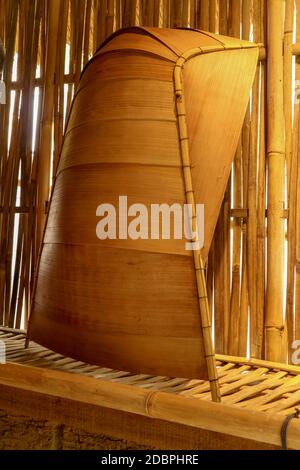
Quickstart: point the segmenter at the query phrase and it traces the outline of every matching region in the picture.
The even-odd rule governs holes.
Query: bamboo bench
[[[15,413],[24,413],[30,416],[85,428],[91,431],[138,440],[158,448],[193,448],[202,446],[206,448],[271,448],[279,448],[282,442],[281,437],[282,428],[287,416],[291,415],[300,404],[300,367],[227,356],[217,356],[217,368],[222,399],[221,403],[212,403],[209,382],[205,381],[131,374],[127,372],[114,370],[87,364],[59,355],[31,341],[29,349],[24,349],[25,332],[0,328],[0,338],[5,344],[7,363],[0,366],[0,407]],[[287,432],[287,444],[289,448],[300,449],[300,419],[291,419]]]

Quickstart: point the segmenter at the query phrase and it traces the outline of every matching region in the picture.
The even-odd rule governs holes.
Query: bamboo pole
[[[22,98],[20,112],[20,138],[18,146],[19,148],[19,162],[16,166],[16,185],[18,185],[18,169],[20,164],[21,175],[20,188],[20,204],[24,206],[29,204],[29,179],[31,163],[31,154],[30,149],[32,133],[32,102],[34,94],[33,90],[37,57],[37,48],[38,34],[36,25],[39,14],[39,3],[35,0],[28,3],[20,4],[20,18],[26,18],[26,28],[19,28],[19,35],[20,77],[22,84]],[[19,221],[17,241],[17,251],[16,262],[14,268],[14,275],[10,300],[9,316],[8,325],[20,327],[20,325],[25,296],[27,296],[29,263],[28,254],[29,237],[28,232],[28,218],[27,214],[22,214]],[[13,239],[13,233],[15,225],[15,218],[12,213],[11,240]],[[28,53],[30,60],[25,60],[26,53]],[[15,194],[13,198],[15,202]]]
[[[148,1],[142,0],[143,11],[142,20],[142,24],[145,26],[154,26],[154,0]],[[173,14],[173,18],[172,27],[174,27],[174,7],[173,9],[172,7],[171,12]]]
[[[228,1],[226,0],[219,0],[219,28],[220,34],[225,35],[227,34],[228,28]]]
[[[80,78],[82,69],[82,56],[84,36],[84,20],[85,4],[85,0],[77,0],[75,14],[76,33],[75,36],[75,49],[74,68],[75,80],[74,87],[76,91]],[[101,43],[106,37],[106,31],[104,25],[104,20],[102,25],[103,31],[103,35],[101,39]],[[103,16],[104,14],[103,10],[102,12]],[[104,18],[105,21],[105,15]]]
[[[52,132],[53,114],[54,92],[54,80],[59,22],[60,18],[60,12],[61,0],[53,0],[47,4],[48,6],[48,23],[47,40],[46,63],[46,70],[44,90],[44,97],[42,117],[39,157],[38,184],[37,231],[37,246],[40,246],[44,226],[50,187],[50,170],[52,146]]]
[[[83,64],[85,65],[88,61],[90,56],[91,44],[91,24],[92,4],[92,0],[87,0],[86,3],[85,13],[84,28],[84,35],[83,58]],[[106,34],[108,35],[112,33],[114,29],[114,13],[112,18],[113,20],[111,25],[111,16],[112,8],[114,10],[114,1],[110,0],[108,8],[108,17],[106,23]]]
[[[239,337],[238,354],[246,357],[247,351],[248,330],[249,308],[249,304],[247,268],[247,217],[243,217],[242,222],[242,263],[241,286],[240,302],[239,325]],[[244,209],[248,207],[248,180],[249,162],[250,140],[250,105],[249,103],[246,113],[242,133],[242,170],[243,192],[242,197]],[[251,12],[252,8],[252,0],[243,0],[242,5],[242,37],[245,41],[250,39]]]
[[[192,233],[194,234],[191,243],[199,244],[198,235],[196,209],[192,184],[192,180],[191,167],[189,153],[188,132],[187,128],[182,69],[188,57],[196,54],[193,50],[178,59],[174,71],[174,81],[176,101],[178,127],[179,131],[180,144],[184,183],[187,203],[192,207]],[[196,247],[193,251],[196,281],[198,297],[204,348],[208,371],[208,376],[210,384],[212,400],[217,402],[221,401],[216,365],[215,356],[212,340],[210,313],[206,287],[205,270],[200,249]]]
[[[291,176],[292,143],[292,129],[293,125],[292,120],[292,76],[293,38],[294,8],[294,0],[286,0],[285,5],[284,43],[284,61],[283,65],[284,75],[284,87],[283,91],[284,95],[284,108],[285,130],[285,144],[286,160],[288,180],[288,184],[287,188],[289,193],[290,180]]]
[[[215,232],[213,244],[214,255],[213,259],[214,285],[214,331],[215,349],[217,353],[225,353],[225,312],[227,305],[225,302],[226,296],[224,277],[226,268],[224,258],[224,225],[223,221],[224,213],[224,202],[221,209],[221,213],[218,220]]]
[[[210,319],[212,323],[213,315],[213,301],[214,279],[214,274],[213,270],[214,262],[214,248],[213,246],[214,242],[212,242],[208,257],[206,269],[206,277],[207,291],[208,303],[210,311]]]
[[[227,353],[229,324],[230,304],[230,210],[231,188],[231,179],[230,179],[226,190],[217,225],[215,233],[214,246],[214,304],[215,348],[218,353],[222,352]],[[220,34],[228,34],[228,9],[227,0],[220,0],[219,20],[220,22]]]
[[[258,165],[257,186],[258,184],[257,199],[257,258],[256,281],[256,304],[258,324],[260,325],[259,352],[261,358],[264,358],[264,331],[263,333],[265,318],[265,261],[266,251],[265,247],[266,239],[266,155],[266,127],[267,123],[266,116],[266,64],[261,62],[260,69],[260,120],[259,143]],[[261,2],[261,28],[260,39],[266,42],[266,34],[267,2],[265,0]]]
[[[150,390],[125,384],[116,383],[106,380],[99,380],[92,377],[86,377],[59,371],[47,370],[16,364],[3,364],[0,370],[0,383],[1,389],[11,391],[26,389],[28,393],[35,394],[45,397],[51,397],[63,402],[69,403],[72,395],[72,401],[84,404],[111,409],[117,409],[126,413],[130,413],[181,424],[246,439],[281,446],[281,431],[285,416],[280,413],[268,413],[260,411],[248,410],[242,407],[202,400],[192,397],[187,398],[176,394]],[[300,445],[299,441],[300,425],[299,420],[295,419],[290,422],[288,430],[288,447],[292,449],[299,449]]]
[[[170,0],[162,0],[162,27],[170,27]]]
[[[267,275],[267,300],[265,330],[266,336],[266,357],[270,360],[280,362],[282,358],[283,306],[283,283],[284,261],[284,221],[281,216],[284,205],[284,158],[285,154],[283,108],[283,64],[282,49],[284,4],[284,0],[274,0],[269,3],[268,16],[268,146],[267,150],[268,158],[268,248]]]
[[[189,25],[189,14],[190,4],[189,0],[187,1],[185,1],[183,0],[182,5],[182,27],[188,27]]]
[[[136,23],[136,0],[127,0],[124,2],[123,13],[124,11],[123,18],[123,26],[125,27],[134,26]],[[151,3],[152,3],[153,6],[153,0]]]
[[[186,26],[186,24],[184,24],[183,11],[183,4],[182,0],[173,0],[173,4],[172,7],[174,10],[174,21],[173,26],[174,28],[178,28],[184,26]]]
[[[114,29],[114,14],[115,4],[114,0],[108,0],[107,8],[106,25],[106,37],[107,37],[113,33]],[[85,32],[89,31],[89,28],[87,24],[86,26],[87,19],[85,19]],[[89,11],[89,6],[87,1],[87,4],[86,11]],[[86,63],[87,62],[86,57],[86,53],[84,63]],[[86,40],[85,43],[87,42]]]
[[[300,166],[299,162],[300,156],[300,112],[299,108],[300,98],[300,89],[299,85],[300,81],[300,58],[297,56],[295,67],[295,77],[296,81],[295,86],[295,101],[294,112],[295,116],[294,121],[294,150],[297,161],[297,184],[296,205],[297,209],[296,220],[296,249],[295,284],[295,337],[298,341],[300,337],[300,189]],[[300,0],[296,0],[296,41],[300,41]]]
[[[295,111],[294,140],[291,146],[291,69],[292,57],[300,55],[300,39],[298,26],[296,44],[292,44],[292,0],[286,0],[286,16],[284,40],[284,67],[279,51],[278,26],[283,22],[283,13],[278,20],[278,3],[285,3],[279,0],[268,2],[255,0],[254,27],[255,39],[263,43],[264,34],[259,32],[263,24],[263,11],[267,4],[269,11],[269,43],[261,48],[261,61],[257,90],[258,99],[253,95],[251,134],[251,157],[249,162],[249,119],[245,124],[242,137],[242,149],[240,165],[242,169],[242,185],[237,181],[236,174],[240,175],[241,169],[236,166],[232,189],[236,212],[230,211],[231,195],[228,188],[218,226],[214,246],[215,253],[213,265],[213,251],[210,260],[208,278],[210,290],[214,284],[214,292],[209,291],[215,305],[215,317],[216,347],[219,352],[226,351],[228,340],[237,336],[231,333],[228,339],[228,324],[239,330],[239,354],[246,354],[248,320],[248,283],[250,287],[250,296],[252,327],[252,354],[259,357],[263,354],[262,327],[266,313],[265,333],[268,349],[273,337],[281,336],[283,314],[280,310],[280,297],[283,298],[282,262],[283,258],[283,217],[287,217],[283,204],[282,189],[284,178],[281,150],[277,147],[279,129],[279,141],[283,141],[283,128],[287,137],[285,147],[288,177],[289,218],[288,233],[289,250],[286,312],[290,345],[293,338],[300,339],[300,255],[299,228],[295,232],[295,219],[300,228],[299,214],[299,173],[296,168],[298,160],[297,115]],[[28,167],[29,156],[20,158],[26,163],[21,180],[22,195],[28,200],[21,204],[26,208],[30,222],[21,222],[17,237],[20,255],[20,265],[16,271],[10,288],[12,257],[11,233],[14,229],[16,208],[13,200],[17,186],[16,173],[19,163],[15,158],[24,142],[18,133],[16,107],[15,110],[11,147],[6,151],[8,139],[8,114],[3,112],[0,121],[1,131],[1,241],[0,300],[10,311],[9,317],[15,321],[16,311],[20,313],[21,293],[16,296],[16,286],[29,295],[26,285],[27,267],[31,263],[24,253],[29,250],[35,259],[34,213],[36,169]],[[68,110],[72,98],[74,84],[78,79],[81,69],[81,52],[84,51],[84,62],[88,60],[90,48],[90,25],[94,18],[95,46],[102,33],[105,37],[114,29],[124,24],[124,2],[113,0],[102,2],[77,0],[72,2],[71,33],[71,55],[72,69],[70,74],[62,74],[63,56],[66,40],[60,35],[59,49],[60,65],[56,93],[63,88],[65,83],[69,83]],[[174,12],[174,3],[167,0],[160,2],[143,3],[144,18],[147,23],[157,25],[161,7],[163,26],[170,26],[170,4],[172,8],[172,25],[186,25],[188,16],[190,25],[204,27],[227,35],[231,24],[232,34],[237,1],[233,0],[176,2],[178,13]],[[12,83],[11,76],[13,57],[16,50],[14,43],[17,36],[15,16],[19,3],[0,0],[5,9],[0,11],[0,35],[4,36],[7,58],[4,77],[7,81],[8,99],[12,90],[18,90],[16,104],[25,89],[22,76]],[[269,175],[268,208],[268,306],[265,313],[264,259],[265,255],[265,161],[264,156],[265,124],[264,101],[267,96],[264,83],[268,79],[268,169]],[[41,221],[44,217],[41,193],[47,193],[47,169],[50,159],[50,149],[46,160],[39,154],[38,188],[38,238],[40,238]],[[54,138],[55,158],[56,163],[61,142],[63,110],[59,103],[63,102],[63,95],[57,95]],[[252,0],[242,0],[243,21],[242,30],[244,39],[249,39]],[[40,100],[45,90],[45,103],[51,104],[46,89],[49,84],[49,74],[42,71],[42,78],[34,79],[34,86],[41,87]],[[49,144],[50,129],[46,130],[45,115],[43,111],[41,131],[41,151]],[[237,275],[238,255],[237,226],[242,233],[242,265]],[[238,329],[234,320],[238,304],[237,287],[241,275],[240,306]],[[44,20],[41,26],[39,53],[43,70],[44,26]],[[280,86],[278,77],[282,72],[284,104],[273,109],[273,103],[280,102]],[[234,217],[234,234],[231,254],[229,240],[229,217]],[[231,307],[229,303],[230,297],[230,253],[233,257]],[[268,59],[269,74],[267,78],[265,67],[266,49],[271,53]],[[27,32],[31,29],[29,20],[26,15],[22,19]],[[298,0],[296,20],[299,26],[300,9]],[[246,242],[249,248],[249,264],[245,256]],[[133,6],[127,10],[132,19],[135,13]],[[48,12],[50,7],[58,1],[46,2]],[[64,16],[59,16],[59,25],[65,24]],[[284,107],[285,122],[281,117],[280,109]],[[298,63],[296,69],[296,79],[300,79]],[[31,3],[26,0],[22,5],[22,10]],[[35,155],[32,167],[38,163]],[[274,345],[270,353],[279,349]],[[30,188],[27,181],[31,172]],[[42,138],[46,133],[49,140]],[[24,50],[26,61],[28,52]],[[48,123],[53,121],[53,113]],[[95,9],[93,17],[92,3]]]
[[[285,19],[284,44],[284,108],[285,130],[285,146],[287,177],[288,203],[289,210],[288,227],[288,253],[287,276],[286,316],[287,336],[288,343],[287,346],[288,357],[290,362],[293,351],[292,345],[295,338],[294,301],[294,295],[295,291],[294,287],[295,277],[296,251],[296,214],[297,192],[297,156],[296,149],[292,150],[293,134],[292,103],[292,65],[293,57],[292,48],[293,34],[294,12],[294,0],[286,0]]]
[[[5,20],[5,35],[6,59],[3,74],[3,79],[6,85],[6,104],[4,108],[3,116],[1,116],[0,162],[1,180],[0,188],[1,204],[4,209],[1,219],[0,268],[0,307],[4,324],[7,324],[8,318],[8,306],[7,301],[10,290],[10,277],[7,272],[9,268],[8,253],[8,231],[10,214],[9,205],[10,207],[11,181],[13,158],[12,151],[15,147],[18,116],[16,111],[20,97],[20,93],[16,92],[13,110],[10,117],[11,104],[11,84],[16,44],[18,17],[18,3],[9,3]],[[9,125],[10,118],[12,116],[10,148],[8,148]]]
[[[250,128],[250,146],[248,182],[248,229],[247,246],[248,280],[249,292],[250,314],[250,351],[251,357],[261,357],[262,334],[260,320],[257,315],[256,267],[257,245],[257,177],[258,155],[258,133],[259,111],[260,70],[259,64],[258,64],[252,90],[252,104]],[[253,0],[253,30],[254,40],[258,42],[260,30],[260,10],[258,0]]]
[[[209,30],[214,33],[218,33],[219,31],[219,7],[218,0],[210,0],[209,5]]]
[[[59,30],[58,34],[59,42],[62,45],[57,53],[56,61],[55,83],[54,116],[54,153],[52,175],[56,174],[57,165],[61,146],[62,145],[64,116],[64,77],[66,54],[66,49],[65,45],[67,40],[67,24],[68,20],[69,0],[62,0],[61,6]],[[78,81],[78,71],[75,79]]]
[[[200,5],[200,29],[205,31],[209,30],[209,14],[210,4],[210,0],[201,0]]]

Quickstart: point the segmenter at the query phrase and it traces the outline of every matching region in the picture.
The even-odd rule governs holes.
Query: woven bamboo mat
[[[271,367],[261,361],[260,365],[255,365],[239,362],[232,362],[229,357],[229,361],[217,359],[217,367],[222,398],[222,403],[269,413],[279,413],[285,415],[292,413],[300,404],[300,368],[293,367],[290,371],[285,366],[281,370],[280,366]],[[24,332],[0,328],[0,340],[5,343],[6,355],[6,361],[9,362],[43,368],[59,370],[130,385],[150,390],[154,390],[207,400],[211,399],[209,385],[207,381],[173,378],[140,374],[138,375],[123,371],[114,370],[88,364],[63,356],[33,342],[31,342],[28,349],[24,349],[25,337]]]

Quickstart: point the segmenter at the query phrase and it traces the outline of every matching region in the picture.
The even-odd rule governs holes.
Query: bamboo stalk
[[[169,422],[179,423],[183,425],[252,440],[281,446],[281,430],[285,416],[280,413],[268,413],[260,411],[247,410],[243,407],[220,403],[215,403],[194,397],[187,398],[173,393],[150,390],[125,384],[115,383],[108,380],[98,380],[93,377],[87,377],[60,371],[44,370],[35,367],[16,364],[6,364],[1,367],[0,374],[1,387],[7,394],[14,386],[16,391],[25,389],[33,396],[40,396],[51,397],[57,401],[64,403],[69,403],[71,394],[73,401],[81,406],[85,404],[110,409],[117,409],[126,413],[131,413]],[[288,447],[294,449],[299,449],[299,435],[300,427],[299,420],[295,419],[289,424],[288,437]],[[66,420],[64,415],[62,421]]]
[[[31,161],[32,115],[34,91],[34,85],[35,73],[37,62],[39,18],[40,10],[39,1],[30,1],[27,7],[23,4],[24,10],[20,10],[21,17],[27,18],[26,28],[21,35],[19,31],[20,46],[23,50],[20,70],[22,85],[22,98],[20,114],[20,137],[19,150],[21,170],[20,204],[25,207],[29,202],[29,184]],[[29,289],[28,274],[30,264],[28,254],[28,247],[30,242],[28,232],[28,216],[24,214],[20,216],[20,221],[18,230],[17,251],[16,262],[10,303],[9,324],[19,327],[21,322],[24,298],[29,296],[28,289]],[[30,60],[24,61],[26,51],[29,54]],[[18,180],[17,174],[15,179]]]
[[[163,21],[162,26],[165,27],[170,27],[170,0],[162,0],[163,4],[162,5],[162,9]]]
[[[189,19],[190,23],[190,27],[192,28],[196,28],[196,13],[197,9],[196,0],[190,0],[190,17]]]
[[[114,0],[108,0],[107,8],[106,25],[106,37],[113,33],[114,29],[114,14],[115,4]],[[89,9],[89,2],[87,2],[86,10],[88,13]],[[87,32],[89,31],[89,27],[86,24],[85,31]],[[87,62],[86,53],[84,63],[86,63]],[[85,25],[87,20],[86,18],[85,23]],[[85,39],[85,43],[87,42]]]
[[[224,245],[224,227],[223,225],[224,201],[221,210],[221,214],[219,217],[216,228],[213,242],[214,250],[213,266],[214,276],[214,331],[215,349],[217,353],[224,353],[225,349],[225,338],[224,334],[225,330],[224,323],[224,311],[226,307],[224,300],[225,293],[224,290],[224,280],[225,268],[223,247]]]
[[[161,0],[154,0],[154,26],[157,27],[161,27]]]
[[[11,81],[16,42],[18,17],[18,4],[14,2],[8,5],[5,28],[6,59],[3,74],[3,79],[6,85],[6,105],[4,109],[3,116],[1,116],[1,129],[0,150],[1,162],[0,160],[1,182],[0,186],[1,204],[4,209],[1,219],[1,233],[0,256],[0,307],[4,324],[7,324],[8,318],[8,306],[7,302],[10,283],[10,276],[7,271],[9,269],[8,252],[8,232],[10,213],[11,178],[13,165],[13,158],[11,149],[15,146],[18,116],[16,111],[20,98],[20,94],[18,91],[15,96],[14,108],[12,113],[11,140],[9,150],[8,147],[9,121],[10,117],[11,97]],[[6,284],[7,280],[9,284]]]
[[[248,328],[249,306],[248,284],[247,271],[247,217],[242,219],[242,269],[240,306],[239,329],[239,339],[238,354],[241,355],[246,356],[247,352]],[[248,180],[249,162],[250,140],[250,104],[249,104],[246,112],[243,129],[242,130],[242,168],[243,192],[242,197],[243,203],[243,207],[247,209],[248,203]],[[252,0],[243,0],[242,5],[242,38],[249,41],[250,35],[251,12],[252,4]]]
[[[200,28],[201,30],[208,31],[209,29],[209,15],[210,1],[208,0],[201,0],[200,5]]]
[[[125,27],[134,26],[136,22],[136,1],[134,0],[127,0],[124,2],[123,17],[123,27]]]
[[[249,164],[248,187],[248,207],[249,211],[248,222],[247,254],[249,295],[250,307],[250,351],[251,357],[255,357],[260,358],[262,354],[263,326],[262,319],[258,317],[257,306],[256,274],[257,238],[257,188],[258,146],[259,101],[260,79],[260,66],[258,65],[252,91],[252,107],[250,129],[250,149]],[[260,8],[258,0],[254,0],[253,7],[253,18],[254,40],[258,42],[260,38]]]
[[[282,54],[283,22],[284,2],[280,0],[274,0],[269,3],[268,16],[268,132],[268,211],[268,250],[267,273],[267,300],[265,330],[266,336],[266,355],[267,359],[280,362],[282,358],[283,307],[283,283],[284,261],[284,222],[280,215],[284,205],[284,156],[285,152],[284,139],[283,98],[283,59]]]
[[[211,0],[209,3],[209,9],[210,7],[209,16],[209,30],[214,33],[218,33],[219,31],[219,7],[218,0]]]
[[[231,180],[229,180],[216,229],[214,244],[215,257],[214,258],[214,316],[215,338],[215,346],[216,352],[222,352],[227,353],[228,349],[228,339],[230,311],[230,211],[231,189]],[[219,5],[219,26],[220,34],[228,34],[228,4],[227,0],[220,0]]]
[[[85,15],[84,28],[84,36],[83,59],[84,66],[88,61],[90,56],[91,44],[91,27],[92,5],[92,0],[87,0],[86,3]],[[109,5],[108,16],[106,24],[106,34],[108,35],[113,32],[114,25],[114,21],[111,27],[111,16],[112,2],[114,7],[114,1],[110,0]],[[112,18],[114,19],[114,14]]]
[[[192,228],[194,236],[191,241],[196,244],[199,243],[198,238],[196,209],[192,184],[191,167],[189,153],[189,146],[187,138],[188,134],[187,127],[183,84],[182,69],[186,61],[189,57],[188,53],[178,59],[174,71],[174,82],[176,99],[177,115],[183,171],[186,197],[187,203],[191,205],[192,209]],[[205,270],[200,249],[196,248],[193,252],[195,271],[200,313],[204,347],[208,370],[208,374],[211,390],[212,400],[217,402],[221,401],[216,365],[215,356],[212,340],[210,313],[208,301],[204,271]]]
[[[142,7],[143,11],[142,20],[143,22],[141,23],[145,26],[154,26],[154,0],[148,1],[146,1],[142,0]],[[174,27],[174,21],[172,24],[172,27]],[[172,13],[174,13],[174,9],[172,9]]]
[[[173,4],[172,7],[174,10],[174,20],[173,27],[176,28],[184,26],[186,26],[185,22],[184,24],[183,11],[183,4],[182,0],[173,0]]]
[[[254,39],[263,43],[263,12],[267,5],[270,11],[269,40],[268,48],[262,47],[260,70],[253,96],[251,134],[251,153],[249,162],[249,107],[243,132],[241,155],[235,165],[233,184],[234,211],[230,211],[231,194],[228,188],[215,239],[215,262],[212,270],[212,253],[208,269],[209,290],[214,283],[214,292],[209,291],[215,305],[216,350],[224,352],[228,346],[236,351],[236,334],[231,331],[232,327],[238,330],[238,354],[246,355],[248,324],[248,299],[251,305],[251,354],[260,357],[264,354],[262,332],[265,314],[265,201],[266,181],[264,146],[266,125],[268,128],[268,162],[269,166],[268,217],[268,303],[265,327],[268,355],[279,350],[276,345],[270,347],[270,342],[278,345],[283,324],[280,300],[283,296],[282,266],[284,237],[283,230],[287,213],[284,209],[282,191],[284,176],[281,149],[277,147],[279,127],[279,142],[283,142],[283,127],[287,138],[284,145],[287,163],[289,210],[288,241],[289,245],[286,313],[290,346],[293,339],[300,339],[300,279],[299,204],[298,137],[298,105],[295,106],[294,139],[291,141],[291,71],[292,57],[300,51],[299,26],[296,44],[292,44],[293,0],[286,1],[283,67],[279,49],[278,27],[283,18],[275,20],[274,9],[278,14],[278,0],[267,2],[254,0]],[[36,152],[33,163],[27,147],[25,154],[22,124],[18,131],[17,123],[18,117],[15,110],[11,147],[7,152],[9,113],[3,112],[0,119],[1,133],[1,239],[0,304],[6,304],[6,321],[19,321],[22,292],[26,292],[27,302],[30,295],[26,280],[31,264],[26,252],[35,259],[35,219],[34,206],[35,202]],[[55,154],[53,169],[55,171],[62,138],[63,102],[64,82],[69,84],[67,111],[73,95],[74,82],[78,82],[82,64],[88,60],[90,49],[90,23],[94,23],[94,42],[96,47],[102,35],[106,36],[127,21],[120,0],[110,0],[103,2],[76,0],[72,5],[72,14],[68,26],[71,31],[71,74],[64,75],[63,70],[66,41],[64,33],[60,33],[56,71],[54,144]],[[238,1],[178,1],[174,11],[174,2],[143,2],[144,20],[148,24],[158,25],[160,4],[163,26],[170,26],[170,15],[173,26],[198,26],[225,34],[233,33]],[[30,103],[34,86],[42,87],[47,102],[46,90],[50,75],[43,73],[44,20],[40,39],[39,54],[41,58],[42,76],[26,87],[21,76],[14,83],[11,76],[16,37],[18,2],[1,1],[0,22],[0,36],[4,37],[7,57],[4,74],[9,100],[11,90],[17,90],[16,104],[27,88]],[[11,234],[14,230],[16,210],[14,200],[17,188],[18,155],[21,155],[22,166],[21,185],[22,205],[29,212],[21,221],[17,238],[20,255],[20,263],[11,282],[12,251]],[[47,168],[50,158],[50,149],[46,160],[39,154],[38,186],[38,238],[40,239],[41,221],[44,217],[41,193],[46,193]],[[249,39],[253,0],[242,0],[243,21],[243,39]],[[229,218],[233,217],[234,233],[232,251],[233,261],[231,303],[229,312],[230,280]],[[52,130],[45,128],[45,115],[43,112],[41,131],[41,152],[46,145],[51,149],[49,137]],[[28,16],[22,16],[21,38],[33,30]],[[66,31],[68,12],[66,8],[58,20],[61,31]],[[265,118],[264,104],[267,94],[264,87],[268,79],[268,123]],[[132,25],[135,12],[134,1],[126,8]],[[279,106],[281,90],[278,77],[283,74],[283,105]],[[265,69],[266,49],[270,52],[268,78]],[[23,50],[26,70],[29,55],[26,46]],[[31,5],[27,0],[21,6],[22,12]],[[298,0],[296,19],[299,25],[300,10]],[[285,122],[281,117],[280,109],[284,106]],[[300,78],[298,64],[296,64],[296,79]],[[245,254],[246,242],[248,246],[248,264]],[[26,141],[33,130],[28,127]],[[238,265],[242,248],[242,266]],[[47,11],[52,2],[46,1]],[[273,106],[275,98],[276,116]],[[26,113],[31,116],[32,108]],[[296,217],[298,230],[295,231]],[[22,114],[25,107],[21,104]],[[46,132],[48,140],[43,138]],[[53,121],[53,114],[48,123]]]
[[[289,209],[288,230],[288,250],[287,283],[286,314],[287,338],[288,342],[287,347],[288,356],[290,362],[293,351],[292,345],[295,338],[294,301],[294,295],[295,291],[294,287],[295,277],[296,251],[296,214],[297,192],[297,156],[296,149],[292,152],[293,132],[292,103],[292,65],[293,57],[292,48],[293,34],[294,12],[294,0],[286,0],[285,16],[284,47],[284,108],[285,130],[285,147],[287,174],[288,205]]]
[[[300,155],[299,151],[300,145],[300,112],[299,108],[300,96],[299,90],[300,72],[300,58],[297,56],[295,67],[295,77],[296,81],[295,86],[294,127],[294,150],[297,161],[297,188],[296,201],[297,205],[296,224],[296,255],[295,278],[295,337],[298,341],[300,337],[300,209],[299,211],[300,205],[300,166],[299,161]],[[296,0],[296,40],[300,42],[300,0]]]
[[[266,142],[266,94],[266,64],[261,62],[260,69],[260,81],[261,85],[260,90],[260,121],[259,144],[258,167],[257,183],[258,187],[257,198],[257,258],[256,281],[256,305],[258,322],[260,326],[261,336],[259,344],[259,351],[260,357],[264,357],[264,336],[263,331],[265,319],[265,266],[266,222]],[[261,30],[260,39],[266,41],[266,34],[267,2],[263,1],[261,4]]]
[[[67,40],[67,28],[69,5],[69,0],[63,0],[61,4],[61,10],[60,15],[61,21],[59,26],[58,39],[60,44],[63,44],[57,54],[56,70],[55,75],[55,86],[54,117],[54,153],[52,175],[55,175],[61,146],[62,145],[64,114],[64,77],[66,54],[66,49],[65,45]],[[79,71],[77,70],[74,77],[75,80],[78,84],[79,76]],[[79,67],[78,62],[76,67]],[[80,52],[81,54],[81,47]]]
[[[219,0],[219,28],[220,34],[225,35],[227,34],[228,28],[228,4],[227,0]]]
[[[213,242],[212,244],[209,253],[207,263],[207,271],[206,275],[207,293],[208,301],[210,312],[210,319],[212,323],[213,313],[213,300],[214,280],[214,275],[213,271],[214,261],[214,251]]]
[[[185,1],[183,0],[182,5],[182,27],[188,27],[189,25],[189,12],[190,4],[189,0],[187,1]]]
[[[77,0],[76,4],[75,17],[76,28],[75,41],[75,49],[74,68],[75,80],[74,87],[76,92],[76,90],[79,82],[82,69],[82,53],[83,49],[84,29],[84,20],[85,4],[85,0]],[[101,38],[101,42],[106,38],[106,34],[105,30],[104,25],[102,25],[103,29],[103,35]],[[102,10],[102,14],[107,13]]]

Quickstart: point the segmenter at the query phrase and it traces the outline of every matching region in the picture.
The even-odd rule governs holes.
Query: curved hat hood
[[[198,31],[145,28],[130,28],[116,32],[105,42],[85,68],[71,109],[52,195],[38,269],[30,322],[30,338],[56,351],[86,362],[133,372],[182,377],[208,377],[204,350],[192,252],[188,250],[184,239],[128,239],[121,238],[101,240],[96,236],[97,208],[102,202],[118,206],[120,196],[127,196],[127,206],[140,202],[150,209],[151,204],[184,204],[186,200],[181,150],[182,137],[188,142],[193,190],[196,204],[204,204],[205,215],[204,258],[209,250],[241,130],[258,59],[258,47],[246,42]],[[187,136],[180,137],[175,99],[174,72],[176,65],[181,67],[186,112]]]

